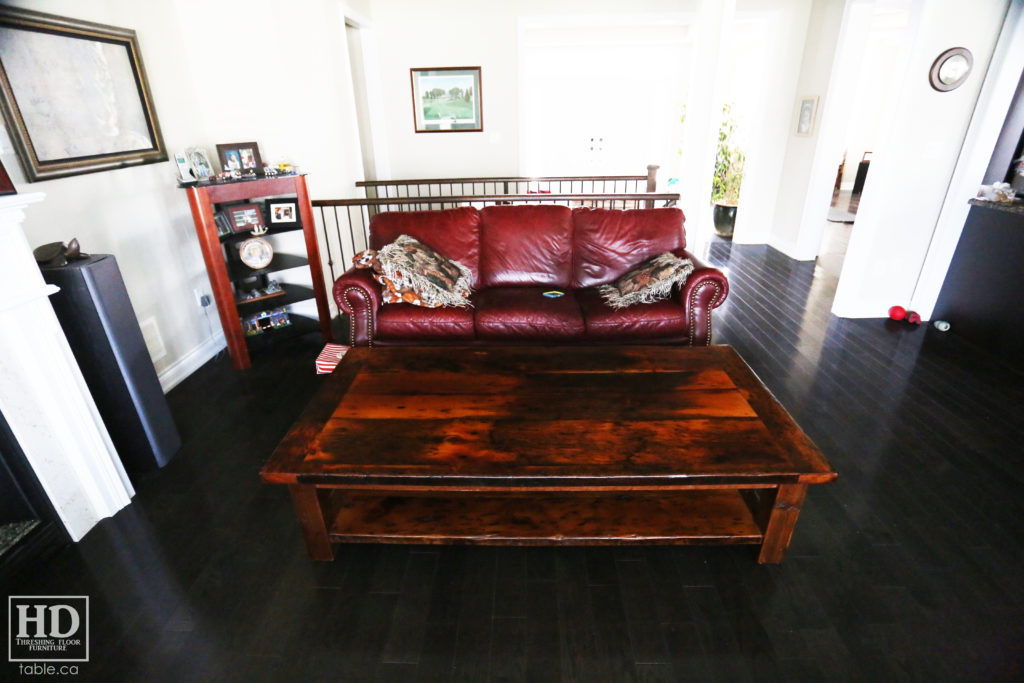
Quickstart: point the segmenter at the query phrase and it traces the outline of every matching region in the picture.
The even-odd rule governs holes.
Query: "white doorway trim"
[[[369,18],[345,5],[340,5],[343,22],[343,27],[346,31],[350,27],[358,30],[361,65],[354,65],[348,57],[348,42],[347,35],[342,35],[345,42],[346,60],[352,80],[352,94],[355,119],[358,123],[359,149],[363,149],[361,136],[369,136],[371,142],[366,148],[372,152],[372,167],[378,180],[391,179],[390,158],[386,129],[382,122],[386,120],[384,115],[385,109],[380,76],[380,64],[376,32]],[[357,91],[354,79],[362,77],[362,87],[365,91],[365,111],[355,100]]]
[[[771,245],[796,260],[807,261],[816,259],[820,250],[834,187],[834,181],[850,116],[850,102],[854,95],[854,86],[857,76],[857,59],[852,46],[864,46],[871,23],[874,0],[848,0],[845,6],[826,90],[823,94],[819,113],[820,129],[814,151],[801,213],[801,222],[795,240],[784,244],[773,238]]]

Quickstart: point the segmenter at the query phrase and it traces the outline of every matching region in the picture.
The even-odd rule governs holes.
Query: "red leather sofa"
[[[684,215],[676,208],[626,210],[576,209],[555,205],[509,205],[434,211],[381,213],[370,219],[369,246],[377,250],[405,233],[472,270],[472,308],[424,308],[405,303],[382,305],[380,286],[368,270],[352,268],[338,278],[332,291],[339,308],[350,316],[351,345],[512,344],[709,344],[711,339],[711,311],[725,302],[729,285],[721,271],[703,264],[685,249]],[[608,307],[595,288],[612,281],[648,259],[666,251],[693,260],[695,269],[671,299],[619,309]],[[543,292],[555,289],[566,292],[562,298],[545,298]]]

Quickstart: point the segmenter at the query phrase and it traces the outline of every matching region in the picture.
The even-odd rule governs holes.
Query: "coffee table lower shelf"
[[[510,545],[729,544],[761,544],[765,535],[748,504],[736,489],[676,492],[490,494],[477,492],[457,495],[399,495],[334,492],[327,513],[332,519],[327,531],[331,542]]]

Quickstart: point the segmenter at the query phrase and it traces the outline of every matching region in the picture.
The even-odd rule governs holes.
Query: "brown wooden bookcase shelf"
[[[197,234],[233,366],[238,370],[251,367],[250,351],[282,337],[308,333],[319,329],[325,342],[332,339],[330,313],[312,212],[304,175],[249,179],[220,183],[204,183],[186,188]],[[267,268],[253,270],[237,261],[237,244],[249,234],[218,236],[214,215],[221,206],[243,202],[258,202],[269,197],[293,196],[297,198],[301,227],[270,228],[268,235],[302,229],[304,236],[305,254],[276,253]],[[284,294],[255,301],[236,302],[235,284],[267,274],[298,267],[309,267],[312,279],[312,287],[290,284],[284,284]],[[246,337],[239,317],[311,299],[315,300],[319,320],[289,313],[292,324],[287,327],[266,331],[259,335]]]

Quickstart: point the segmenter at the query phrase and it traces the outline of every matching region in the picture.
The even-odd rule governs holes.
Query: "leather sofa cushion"
[[[438,211],[390,212],[377,214],[370,219],[370,248],[378,250],[397,239],[403,233],[416,239],[450,260],[457,261],[468,268],[473,274],[472,287],[477,288],[480,283],[480,213],[475,207],[462,207]]]
[[[553,205],[515,205],[511,206],[490,206],[481,210],[480,283],[481,288],[508,286],[547,286],[563,289],[570,287],[572,268],[572,245],[573,223],[572,212],[568,207]]]
[[[585,331],[584,320],[573,292],[569,291],[562,297],[553,299],[542,296],[551,287],[504,287],[480,290],[474,297],[476,331],[478,339],[499,340],[568,340],[583,338]]]
[[[578,208],[572,211],[575,225],[572,250],[573,254],[572,288],[579,289],[612,282],[632,268],[665,251],[681,250],[685,247],[684,214],[679,208],[640,209],[623,211],[602,209]]]
[[[663,300],[648,304],[636,304],[627,308],[615,309],[605,303],[595,287],[575,291],[576,299],[583,313],[587,339],[626,340],[683,337],[688,331],[684,308],[675,299]]]
[[[401,303],[381,307],[377,314],[377,337],[383,340],[471,340],[475,339],[474,314],[472,308],[427,308]]]

